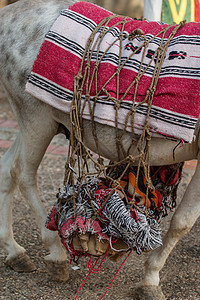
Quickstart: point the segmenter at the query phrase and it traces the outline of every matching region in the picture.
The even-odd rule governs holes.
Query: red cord
[[[178,147],[180,148],[184,146],[184,144],[185,144],[183,139],[181,138],[182,145]]]
[[[100,257],[98,257],[94,265],[92,267],[91,264],[91,257],[89,254],[89,260],[88,264],[89,272],[85,279],[79,288],[79,289],[76,295],[75,300],[77,300],[79,294],[82,289],[88,278],[91,273],[98,273],[100,270],[104,261],[106,260],[109,247],[108,247],[100,264],[98,268],[96,270],[95,267],[98,262]],[[130,255],[132,251],[133,250],[131,250],[122,263],[114,276],[111,282],[103,296],[98,300],[101,300],[105,297],[107,293],[114,281],[116,277],[120,271],[122,267]]]
[[[102,266],[102,265],[106,260],[109,248],[110,248],[110,245],[108,245],[108,246],[105,253],[99,266],[97,269],[94,269],[94,267],[96,264],[92,267],[91,264],[91,256],[89,256],[90,260],[89,258],[88,264],[88,268],[90,271],[91,272],[96,274],[101,270]]]
[[[87,280],[89,276],[92,272],[93,271],[89,271],[89,272],[85,279],[79,288],[79,289],[76,295],[75,300],[76,300],[80,292]],[[94,265],[93,264],[93,269],[95,267],[100,257],[98,258],[97,259]],[[91,259],[91,256],[90,257]]]
[[[99,299],[99,300],[103,299],[106,295],[111,286],[119,272],[126,261],[130,255],[132,251],[133,250],[131,250],[124,260],[119,268],[116,273],[107,289],[103,296]]]

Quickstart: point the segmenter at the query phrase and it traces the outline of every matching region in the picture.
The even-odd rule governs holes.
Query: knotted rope
[[[116,188],[119,188],[119,183],[131,165],[138,161],[138,166],[136,178],[136,182],[130,206],[130,208],[136,207],[140,212],[139,207],[135,204],[136,188],[138,181],[140,170],[142,167],[146,181],[147,188],[146,199],[146,210],[141,212],[148,215],[147,202],[149,189],[154,189],[151,181],[150,172],[150,145],[151,135],[149,121],[152,104],[163,62],[170,42],[181,27],[185,25],[185,21],[176,26],[170,34],[166,42],[164,42],[166,34],[173,25],[170,25],[162,30],[148,41],[141,29],[137,29],[128,36],[124,31],[125,25],[131,21],[125,17],[120,21],[118,21],[110,27],[108,27],[110,21],[118,17],[111,15],[100,22],[90,36],[87,42],[78,74],[74,79],[74,93],[70,116],[71,121],[70,140],[64,183],[68,183],[73,186],[74,214],[74,218],[76,215],[75,200],[77,196],[75,192],[75,185],[78,179],[81,187],[82,182],[87,182],[87,175],[94,175],[107,178],[111,180],[113,189],[103,204],[99,211],[96,211],[91,200],[91,205],[94,211],[94,218],[98,218],[106,203]],[[99,145],[94,118],[96,104],[103,92],[107,97],[108,100],[114,101],[115,105],[115,123],[116,147],[119,161],[107,163],[100,155],[95,159],[90,151],[86,146],[83,139],[83,112],[85,107],[89,106],[92,133],[98,154]],[[108,53],[110,48],[119,41],[119,59],[117,69],[102,87],[98,89],[98,71],[103,58]],[[119,90],[120,84],[119,80],[120,74],[126,64],[139,50],[143,51],[138,74],[122,96],[120,97]],[[146,119],[143,131],[138,140],[134,153],[130,155],[131,145],[137,141],[134,132],[134,118],[137,108],[147,102],[147,110]],[[136,98],[139,81],[151,64],[155,60],[155,65],[153,74],[150,85],[143,101],[136,103]],[[118,119],[119,112],[122,102],[130,90],[135,85],[135,90],[131,107],[126,116],[123,130],[119,130]],[[127,36],[130,41],[139,37],[144,40],[143,44],[130,54],[126,59],[122,61],[122,42]],[[100,53],[100,47],[106,35],[111,29],[121,24],[121,30],[119,35],[107,48],[103,54]],[[159,36],[161,36],[161,43],[153,55],[147,66],[143,64],[147,48],[152,41]],[[132,133],[132,142],[127,152],[123,146],[122,140],[126,131],[129,119],[131,119]],[[106,88],[109,83],[114,78],[116,78],[117,84],[116,99],[113,98]],[[113,171],[123,165],[123,169],[117,178],[110,177]],[[95,66],[92,72],[91,61],[93,58],[94,51],[96,51],[96,59]],[[92,97],[93,101],[91,101],[91,88],[94,83],[96,92]],[[85,100],[81,106],[81,98],[83,101],[83,91],[85,91]],[[123,191],[125,199],[129,202],[126,195]],[[89,188],[87,193],[90,195]]]

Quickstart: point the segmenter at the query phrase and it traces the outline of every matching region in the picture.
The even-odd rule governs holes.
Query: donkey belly
[[[180,141],[173,141],[162,138],[155,138],[155,137],[151,139],[150,146],[150,164],[155,166],[158,165],[165,165],[188,160],[194,159],[196,158],[197,146],[194,142],[185,144],[181,147],[176,147]],[[84,135],[85,143],[89,148],[95,152],[98,152],[105,157],[113,161],[118,161],[118,154],[116,142],[116,136],[115,129],[105,125],[98,124],[96,123],[97,136],[98,140],[98,150],[95,146],[94,140],[91,134],[91,126],[86,125],[84,129]],[[126,133],[122,139],[122,143],[125,153],[129,148],[131,146],[129,154],[134,156],[138,155],[137,147],[138,137],[131,147],[132,139],[132,133]],[[120,159],[124,157],[122,150]]]
[[[196,140],[191,143],[186,143],[182,146],[176,148],[180,140],[174,141],[168,140],[164,138],[155,138],[155,137],[151,139],[150,146],[150,161],[151,165],[164,165],[171,164],[188,160],[197,159],[198,146]],[[116,133],[115,128],[103,124],[97,123],[95,124],[96,130],[97,135],[98,145],[96,145],[92,132],[92,126],[91,122],[87,120],[83,120],[83,139],[85,144],[88,148],[94,152],[99,154],[108,159],[112,161],[119,161],[116,140]],[[129,155],[138,155],[137,144],[138,138],[136,138],[136,142],[132,143],[132,134],[127,132],[124,135],[122,139],[122,144],[126,153],[130,147]],[[70,130],[71,123],[69,115],[62,112],[54,109],[53,111],[56,121],[63,124]],[[124,157],[123,151],[120,151],[121,159]]]

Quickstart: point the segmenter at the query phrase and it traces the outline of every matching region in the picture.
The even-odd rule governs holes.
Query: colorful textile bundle
[[[87,180],[88,190],[85,183],[81,185],[79,194],[77,195],[75,207],[75,212],[76,216],[74,221],[73,188],[67,184],[66,186],[61,189],[58,195],[58,199],[67,201],[61,205],[59,203],[54,206],[47,220],[47,228],[59,231],[63,244],[70,253],[71,245],[71,239],[75,231],[81,234],[90,233],[97,234],[100,240],[102,239],[110,241],[110,236],[114,239],[120,238],[131,248],[135,249],[139,255],[142,251],[146,251],[154,249],[158,247],[162,244],[161,237],[161,231],[157,221],[151,217],[143,214],[135,209],[130,210],[130,206],[126,204],[120,197],[116,190],[109,198],[102,212],[101,211],[98,219],[94,218],[94,212],[91,205],[98,211],[108,195],[113,190],[110,188],[98,188],[99,179],[91,176]],[[79,185],[78,183],[75,187],[75,193],[78,193]],[[148,213],[153,215],[152,210]]]
[[[118,252],[130,249],[135,249],[137,254],[141,254],[144,251],[152,250],[162,245],[160,223],[165,207],[167,193],[164,198],[157,190],[149,190],[148,196],[146,200],[147,189],[144,174],[140,171],[138,183],[136,181],[137,168],[131,168],[124,176],[115,189],[112,182],[103,178],[97,178],[93,176],[87,176],[87,182],[81,184],[77,183],[74,188],[68,184],[59,190],[58,196],[58,203],[56,203],[47,218],[46,227],[51,230],[58,230],[63,244],[68,251],[73,255],[81,252],[87,252],[86,240],[95,239],[94,243],[98,244],[98,251],[92,250],[95,256],[102,255],[101,246],[105,250],[107,246],[113,250],[117,246],[116,241],[119,240],[120,246],[116,252]],[[159,187],[163,187],[166,183],[166,174],[168,179],[172,175],[167,189],[174,187],[179,182],[180,174],[178,170],[172,174],[170,166],[166,166],[154,173],[154,183]],[[133,193],[132,190],[136,184],[135,206],[131,206]],[[78,242],[78,236],[81,237],[82,248],[79,249]],[[148,214],[145,213],[146,204],[148,209]],[[158,175],[161,179],[158,182]],[[75,195],[75,200],[72,196]]]
[[[150,66],[145,70],[160,45],[166,43],[174,27],[168,29],[162,42],[161,35],[155,36],[168,25],[155,22],[139,21],[127,18],[128,23],[124,25],[123,38],[121,44],[119,38],[122,24],[114,26],[118,21],[122,21],[124,17],[115,17],[107,24],[106,29],[110,28],[101,42],[100,47],[95,43],[98,39],[103,27],[96,33],[92,47],[95,46],[92,52],[90,69],[91,75],[100,62],[98,73],[97,87],[94,80],[91,86],[90,100],[92,106],[96,99],[94,95],[98,94],[96,107],[94,113],[94,121],[115,127],[115,103],[121,99],[137,75],[142,61],[142,69],[144,73],[141,77],[137,89],[136,104],[144,100],[150,85],[155,68],[156,58],[152,60]],[[104,9],[87,2],[79,2],[62,11],[47,35],[35,62],[26,87],[27,92],[50,105],[66,113],[70,112],[74,88],[74,78],[78,74],[87,40],[101,21],[112,14]],[[198,64],[200,56],[200,23],[190,23],[179,29],[175,36],[169,44],[159,77],[150,114],[150,128],[154,136],[166,136],[191,142],[193,138],[195,125],[200,111],[199,87],[200,69]],[[135,84],[129,89],[120,106],[118,117],[118,127],[123,130],[127,114],[132,106],[135,89]],[[141,134],[146,118],[147,102],[137,107],[134,122],[134,130],[136,134]],[[87,92],[84,86],[80,107],[84,107],[83,118],[90,119],[91,115],[89,106],[84,104]],[[119,98],[117,94],[117,77],[115,76],[108,82],[119,66],[120,46],[121,48],[121,63],[125,63],[119,75]],[[129,35],[138,28],[144,32],[144,37],[139,36],[130,41]],[[146,50],[139,48],[144,42],[144,38],[148,41],[152,40]],[[126,130],[132,131],[131,117],[129,118]],[[87,56],[82,70],[87,66]],[[129,56],[136,51],[130,59]]]
[[[156,166],[157,167],[153,166],[151,168],[151,178],[153,185],[158,193],[162,195],[162,199],[160,209],[161,212],[162,210],[162,217],[164,217],[168,215],[168,210],[173,210],[176,206],[177,190],[181,179],[182,173],[182,171],[184,163],[178,163],[180,164],[176,164],[165,166],[160,167]]]

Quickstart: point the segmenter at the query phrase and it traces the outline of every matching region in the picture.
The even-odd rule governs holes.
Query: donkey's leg
[[[36,269],[35,265],[31,262],[30,258],[26,254],[24,248],[17,244],[18,243],[14,240],[12,228],[12,202],[13,194],[16,184],[16,183],[11,173],[12,166],[16,156],[17,158],[20,141],[19,135],[13,144],[1,159],[0,164],[0,209],[1,213],[0,224],[0,247],[5,249],[8,254],[7,258],[7,262],[15,271],[22,272],[30,272]]]
[[[36,175],[37,170],[39,165],[48,145],[53,137],[56,133],[58,129],[58,125],[54,123],[49,122],[46,115],[46,120],[41,122],[41,117],[40,120],[40,126],[34,126],[34,132],[27,132],[27,128],[22,140],[20,160],[19,164],[21,168],[19,177],[18,182],[20,190],[23,195],[28,202],[30,206],[35,213],[37,223],[41,231],[42,239],[45,245],[50,252],[45,258],[47,268],[52,277],[57,280],[61,280],[65,281],[68,280],[67,259],[66,251],[62,245],[59,237],[57,232],[52,232],[45,228],[45,223],[47,214],[39,198],[37,190]]]
[[[196,221],[200,214],[200,203],[198,200],[200,192],[200,163],[199,161],[195,173],[192,178],[192,179],[187,188],[183,198],[173,217],[171,221],[170,227],[166,235],[163,240],[163,245],[157,249],[152,252],[148,258],[145,265],[145,276],[143,282],[141,283],[141,287],[147,286],[150,293],[150,286],[159,286],[159,272],[164,265],[167,258],[174,247],[181,237],[188,233]],[[139,288],[140,292],[143,289]]]
[[[41,231],[43,242],[51,253],[46,257],[47,267],[52,274],[52,277],[59,280],[68,280],[68,275],[66,261],[66,252],[63,247],[57,234],[48,230],[45,228],[46,212],[38,196],[36,178],[36,172],[48,145],[53,137],[56,133],[58,128],[57,124],[46,116],[42,119],[39,112],[34,119],[33,123],[30,123],[25,126],[21,126],[21,131],[18,138],[19,139],[18,148],[14,156],[10,172],[18,185],[22,194],[28,202],[30,206],[35,213],[37,223]],[[17,255],[10,254],[8,262],[12,262],[12,256],[15,260]]]

